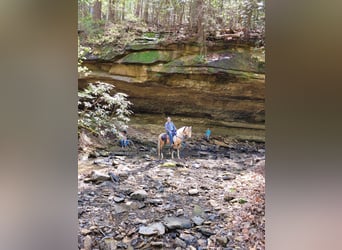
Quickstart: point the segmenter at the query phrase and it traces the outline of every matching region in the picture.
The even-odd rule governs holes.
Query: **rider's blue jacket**
[[[176,128],[172,121],[168,122],[165,123],[165,128],[167,132],[172,133],[174,133],[176,130]]]

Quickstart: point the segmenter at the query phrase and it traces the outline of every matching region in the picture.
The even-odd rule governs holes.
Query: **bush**
[[[78,92],[79,101],[78,102],[78,129],[84,128],[94,133],[95,134],[104,136],[110,132],[117,133],[119,129],[126,128],[129,121],[129,117],[133,112],[129,109],[132,104],[131,102],[127,100],[127,94],[123,93],[110,94],[113,92],[114,86],[110,84],[102,82],[96,82],[95,84],[91,83],[83,90]]]

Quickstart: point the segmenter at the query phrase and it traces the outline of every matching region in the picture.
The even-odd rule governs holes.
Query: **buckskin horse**
[[[175,136],[173,138],[173,143],[171,147],[173,149],[177,149],[177,153],[178,159],[180,159],[179,150],[180,152],[181,145],[184,139],[189,138],[191,137],[192,129],[192,127],[190,126],[185,126],[178,129]],[[169,136],[165,133],[163,133],[158,136],[158,155],[159,159],[163,159],[163,155],[162,150],[165,145],[165,144],[169,144],[170,142]],[[172,160],[174,158],[173,153],[174,155],[174,151],[172,149],[171,155]]]

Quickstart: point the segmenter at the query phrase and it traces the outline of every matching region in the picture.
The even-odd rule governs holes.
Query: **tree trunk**
[[[137,0],[137,2],[135,14],[136,17],[139,18],[141,17],[141,1],[143,0]]]
[[[206,57],[207,53],[206,40],[206,27],[205,23],[206,19],[206,12],[203,0],[197,0],[197,10],[198,15],[197,22],[197,40],[200,45],[200,54]]]
[[[152,6],[150,16],[150,21],[152,24],[156,24],[154,23],[155,19],[155,7],[153,1],[151,4]]]
[[[115,22],[115,0],[109,0],[108,5],[109,3],[108,10],[108,20],[114,22]]]
[[[96,0],[94,3],[93,8],[92,17],[94,21],[100,21],[101,19],[101,14],[102,4],[101,0]]]
[[[199,25],[199,19],[202,18],[201,13],[198,11],[201,11],[202,5],[202,0],[192,0],[194,1],[190,2],[190,21],[189,26],[190,24],[190,29],[191,33],[193,33],[198,34],[199,30],[198,31]]]
[[[148,12],[149,14],[148,10],[149,6],[149,1],[147,0],[145,0],[144,6],[145,4],[144,9],[144,16],[143,14],[145,23],[149,24],[148,23]]]
[[[122,6],[122,13],[121,20],[124,21],[125,19],[125,1],[123,1]]]
[[[156,10],[156,14],[154,20],[154,25],[155,23],[158,27],[160,23],[160,14],[162,3],[164,1],[160,1],[157,9]]]
[[[204,11],[203,0],[198,0],[196,1],[197,25],[197,29],[198,41],[201,42],[202,42],[204,29]]]
[[[184,13],[185,7],[185,6],[186,5],[182,4],[180,13],[178,17],[178,25],[180,25],[181,27],[183,20]]]

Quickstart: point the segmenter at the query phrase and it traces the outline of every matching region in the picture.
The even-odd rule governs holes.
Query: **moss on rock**
[[[129,54],[121,59],[121,63],[128,63],[147,64],[152,64],[158,62],[169,62],[172,58],[172,52],[170,51],[159,51],[155,50],[151,51],[136,52]]]

